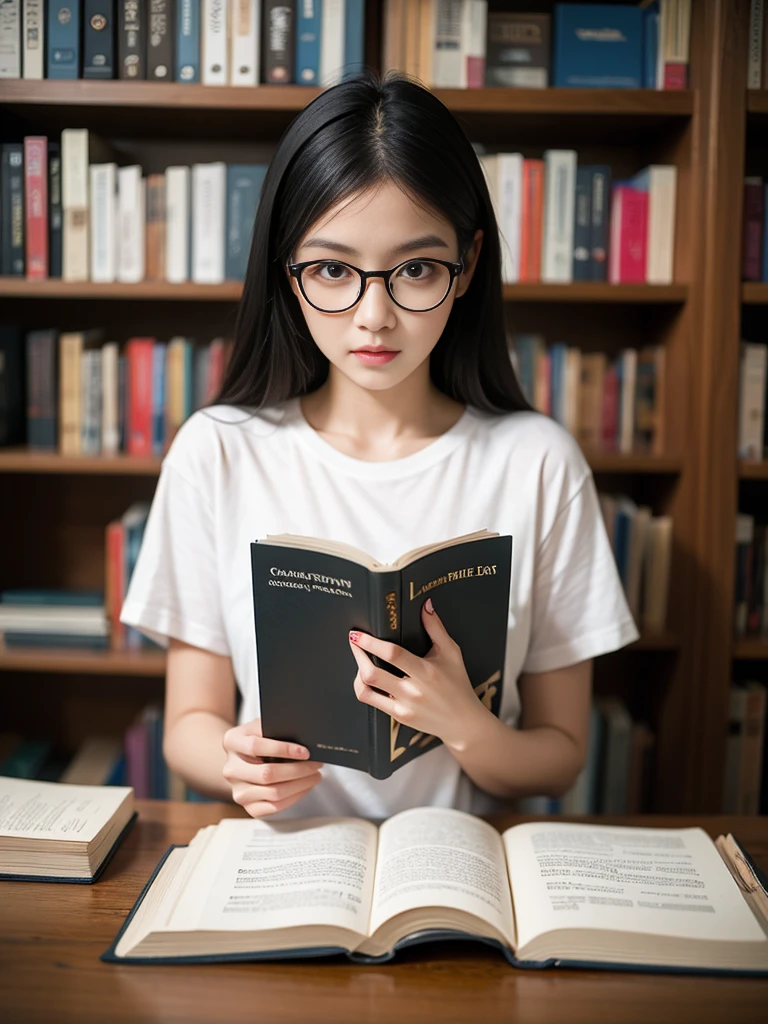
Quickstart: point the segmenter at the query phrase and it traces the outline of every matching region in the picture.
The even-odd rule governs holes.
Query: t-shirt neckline
[[[286,423],[294,429],[303,443],[323,462],[356,477],[371,479],[390,479],[402,477],[425,470],[450,454],[470,436],[476,425],[477,419],[472,408],[467,405],[458,420],[445,432],[418,451],[398,459],[382,461],[371,461],[359,459],[342,452],[321,437],[319,433],[309,424],[302,411],[299,396],[287,401]]]

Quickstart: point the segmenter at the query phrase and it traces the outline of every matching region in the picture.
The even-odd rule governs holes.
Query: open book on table
[[[699,828],[676,829],[620,827],[544,821],[519,824],[500,834],[488,823],[462,811],[423,807],[399,813],[378,826],[359,818],[277,820],[226,819],[200,830],[187,847],[170,847],[103,960],[141,963],[268,959],[343,954],[365,963],[390,959],[403,945],[450,937],[474,938],[494,944],[516,966],[579,966],[649,970],[768,973],[768,926],[757,901],[741,889],[712,840]]]

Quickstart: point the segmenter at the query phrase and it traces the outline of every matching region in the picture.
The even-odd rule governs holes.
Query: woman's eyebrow
[[[438,247],[448,249],[449,245],[445,240],[434,234],[428,234],[410,240],[393,247],[390,251],[392,255],[404,254],[418,249]],[[326,248],[352,256],[360,256],[359,250],[340,242],[322,238],[312,238],[302,244],[301,248]]]

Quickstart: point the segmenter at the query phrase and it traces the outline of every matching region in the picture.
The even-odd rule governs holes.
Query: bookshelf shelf
[[[117,675],[155,677],[164,677],[166,658],[164,651],[137,650],[127,651],[110,650],[100,651],[57,649],[6,648],[0,644],[0,671],[37,671],[73,674]]]
[[[768,460],[740,460],[739,465],[739,479],[762,480],[768,481]]]
[[[768,90],[748,90],[747,95],[747,112],[751,114],[768,115]]]
[[[0,277],[0,298],[17,298],[84,299],[172,301],[238,302],[243,286],[239,281],[229,281],[216,285],[190,283],[174,284],[163,281],[144,281],[136,284],[120,283],[71,282],[53,279],[39,281],[10,277]],[[687,300],[688,286],[683,284],[668,285],[585,283],[561,284],[532,282],[505,285],[503,289],[504,300],[512,302],[547,302],[570,303],[682,304]]]
[[[640,637],[634,644],[630,645],[631,649],[647,651],[676,651],[680,646],[680,639],[678,635],[670,632],[665,632],[661,633],[643,633]]]
[[[746,304],[764,305],[768,304],[768,283],[758,282],[747,282],[742,284],[742,301]]]
[[[733,650],[733,657],[737,660],[768,660],[768,638],[760,637],[740,637],[735,639]]]

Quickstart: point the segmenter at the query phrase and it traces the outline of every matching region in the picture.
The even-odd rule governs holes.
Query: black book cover
[[[611,185],[611,169],[607,166],[594,166],[592,175],[591,232],[591,280],[607,281],[610,219]]]
[[[146,0],[117,0],[118,12],[118,79],[141,80],[146,78]]]
[[[58,402],[58,332],[53,329],[30,331],[26,337],[27,393],[27,425],[28,443],[31,448],[46,450],[57,450]]]
[[[591,209],[593,168],[588,166],[577,166],[574,210],[574,225],[573,280],[578,281],[589,280],[591,276]]]
[[[83,17],[83,78],[105,80],[115,78],[115,0],[84,0]]]
[[[24,174],[23,145],[19,143],[6,143],[2,145],[0,171],[0,271],[1,275],[25,276],[24,228]]]
[[[24,357],[25,353],[23,332],[19,327],[3,326],[0,329],[0,446],[23,444],[25,440],[25,374]]]
[[[390,716],[357,700],[353,685],[358,668],[347,637],[353,628],[395,643],[422,658],[432,645],[421,621],[421,607],[429,596],[450,635],[460,644],[467,672],[480,700],[497,716],[501,701],[507,633],[512,537],[492,535],[431,551],[399,570],[374,571],[341,555],[259,541],[251,545],[254,609],[262,727],[266,737],[300,743],[308,748],[312,759],[362,770],[377,778],[385,778],[441,741],[395,722]]]
[[[157,81],[173,81],[174,57],[175,0],[149,0],[149,22],[147,48],[147,79]]]
[[[60,142],[48,142],[48,169],[49,179],[48,184],[49,222],[49,278],[61,278],[62,274],[62,188]]]
[[[285,84],[294,82],[296,7],[295,3],[286,3],[279,0],[264,0],[263,7],[262,38],[262,82],[272,84]]]

